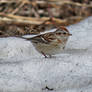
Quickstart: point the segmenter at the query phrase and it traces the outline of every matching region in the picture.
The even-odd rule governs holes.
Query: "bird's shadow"
[[[64,51],[61,52],[62,54],[73,54],[73,55],[80,55],[80,54],[85,54],[87,52],[88,49],[70,49],[70,48],[65,49]],[[0,65],[2,65],[2,64],[18,64],[29,61],[29,59],[28,60],[25,59],[25,60],[17,60],[15,61],[15,60],[13,61],[12,59],[11,61],[5,60],[4,59],[0,59]],[[39,58],[38,57],[37,58],[36,57],[35,58],[33,57],[33,59],[37,59],[38,60],[38,59],[44,59],[44,58],[40,57]],[[58,55],[52,57],[53,59],[57,58]],[[51,58],[49,58],[50,60]],[[32,59],[32,58],[31,58]],[[46,58],[45,58],[46,59]],[[47,58],[48,59],[48,58]]]
[[[62,50],[62,54],[77,54],[75,55],[80,54],[86,53],[88,49],[68,49],[70,48],[66,49],[63,51]]]

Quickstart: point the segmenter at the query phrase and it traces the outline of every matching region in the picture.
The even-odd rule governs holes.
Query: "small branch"
[[[0,0],[0,3],[12,3],[23,2],[29,3],[31,1],[27,0]]]
[[[57,0],[59,1],[55,0],[54,1],[52,0],[48,0],[48,3],[52,5],[52,6],[56,5],[60,5],[56,7],[59,7],[63,4],[69,4],[77,6],[86,7],[92,7],[92,5],[85,4],[77,3],[70,1],[66,0],[62,1],[63,0]],[[46,4],[44,5],[48,4],[44,1],[36,1],[37,4]]]
[[[15,21],[16,23],[16,21],[21,23],[22,21],[22,23],[35,24],[39,24],[45,21],[51,19],[49,17],[37,18],[28,17],[24,17],[16,15],[8,14],[0,13],[0,16],[5,18],[0,18],[3,20]],[[53,18],[55,21],[62,22],[62,20],[55,18]]]
[[[65,0],[57,0],[59,1],[55,0],[48,0],[48,3],[52,5],[52,6],[57,5],[62,6],[60,5],[65,4],[69,4],[77,6],[86,7],[92,7],[91,3],[90,5],[86,4],[82,4],[77,2],[77,3],[71,1]],[[0,3],[14,3],[15,2],[16,3],[21,1],[22,2],[28,3],[29,5],[29,3],[32,4],[42,4],[46,5],[47,4],[46,1],[40,1],[38,0],[34,2],[35,1],[23,0],[0,0]],[[57,6],[57,7],[58,7],[59,6]]]
[[[19,12],[19,9],[26,3],[23,2],[19,2],[21,3],[18,8],[17,6],[16,9],[10,14],[15,14],[18,10]]]
[[[38,18],[26,17],[18,16],[10,14],[6,14],[0,13],[0,17],[1,15],[0,20],[0,24],[4,23],[11,24],[24,24],[22,25],[29,24],[38,25],[44,22],[45,21],[49,20],[51,18],[48,17]],[[53,22],[54,21],[58,24],[63,25],[67,25],[79,22],[80,20],[84,19],[84,17],[78,16],[76,17],[71,17],[66,19],[62,19],[61,21],[61,19],[53,18]],[[48,24],[53,24],[50,22],[48,22]]]
[[[35,15],[35,17],[39,18],[40,17],[38,13],[34,8],[33,6],[32,10]]]
[[[16,2],[16,0],[0,0],[0,3],[12,3]],[[17,0],[19,1],[21,0]]]

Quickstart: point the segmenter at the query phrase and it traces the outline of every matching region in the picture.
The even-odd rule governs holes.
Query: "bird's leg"
[[[44,58],[48,58],[46,54],[45,53],[41,51],[42,55],[43,55],[46,57]]]
[[[52,55],[49,55],[49,58],[52,58]]]

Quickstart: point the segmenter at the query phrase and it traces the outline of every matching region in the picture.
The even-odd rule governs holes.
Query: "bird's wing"
[[[50,43],[48,41],[44,39],[45,38],[41,36],[37,36],[32,38],[28,38],[25,40],[29,40],[33,42],[34,43],[46,43],[44,44]]]
[[[50,32],[50,33],[43,34],[35,36],[36,37],[29,38],[25,38],[25,39],[33,42],[34,43],[41,43],[48,44],[53,40],[55,39],[54,33]]]

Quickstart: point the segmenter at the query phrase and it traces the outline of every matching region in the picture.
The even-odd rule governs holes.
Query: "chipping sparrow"
[[[34,37],[30,38],[23,38],[30,41],[31,41],[34,46],[38,52],[42,53],[45,57],[46,58],[49,56],[50,57],[55,54],[61,53],[63,49],[64,49],[69,36],[73,35],[69,33],[69,32],[65,27],[61,26],[60,27],[56,29],[52,32],[48,32],[43,34],[40,34]]]

